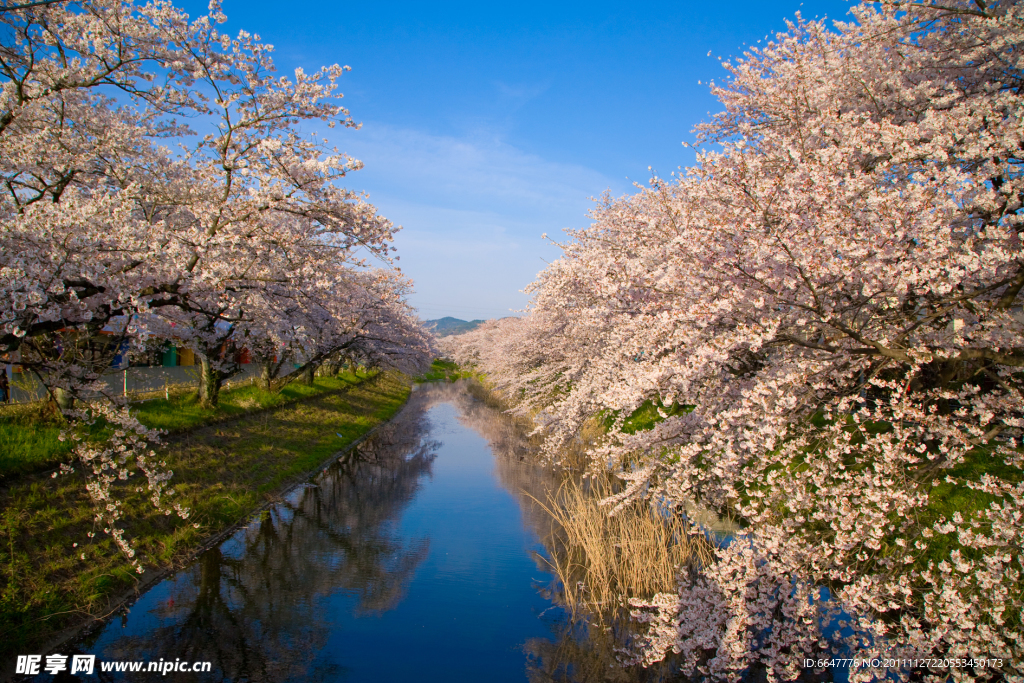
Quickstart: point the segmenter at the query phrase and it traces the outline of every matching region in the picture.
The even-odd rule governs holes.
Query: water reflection
[[[358,447],[228,540],[141,597],[123,623],[114,623],[80,644],[77,651],[98,654],[100,661],[211,661],[211,674],[171,674],[177,679],[284,683],[288,681],[511,681],[536,683],[674,681],[672,662],[645,670],[620,668],[615,657],[633,636],[628,619],[609,623],[571,619],[562,607],[562,589],[548,569],[552,553],[561,552],[558,530],[540,504],[559,483],[560,474],[531,464],[532,444],[523,427],[489,403],[479,388],[466,382],[420,386],[399,416]],[[150,680],[154,674],[103,673],[80,680]]]
[[[527,677],[530,683],[668,683],[689,680],[678,672],[679,662],[670,657],[651,667],[623,667],[619,661],[623,651],[637,635],[638,625],[629,618],[628,610],[619,608],[600,615],[579,615],[574,618],[565,610],[561,610],[560,619],[550,624],[550,633],[545,637],[530,638],[523,645]],[[449,400],[459,405],[461,422],[486,438],[495,459],[496,473],[502,486],[515,497],[522,512],[524,523],[541,540],[541,550],[534,555],[539,568],[550,569],[553,554],[566,553],[564,534],[541,503],[549,503],[549,495],[558,489],[566,474],[561,471],[539,466],[531,456],[537,445],[528,435],[530,426],[500,411],[478,384],[452,388]],[[565,606],[564,587],[556,578],[538,588],[542,595],[558,607]]]
[[[103,659],[211,661],[218,678],[240,681],[334,680],[340,671],[334,662],[316,662],[314,655],[325,647],[332,628],[332,615],[320,608],[323,597],[340,594],[355,597],[355,615],[378,613],[391,609],[400,601],[414,572],[428,554],[429,538],[404,538],[396,524],[431,468],[439,442],[426,438],[429,426],[421,409],[406,410],[314,481],[298,489],[225,544],[204,553],[193,565],[160,586],[159,600],[134,629],[103,648]]]

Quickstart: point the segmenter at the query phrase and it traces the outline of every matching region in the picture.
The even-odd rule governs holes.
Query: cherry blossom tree
[[[773,40],[727,66],[729,81],[713,87],[725,110],[697,130],[698,165],[672,180],[657,179],[633,196],[601,201],[590,228],[572,232],[563,257],[539,276],[530,320],[472,332],[453,353],[491,369],[522,413],[534,415],[553,459],[588,419],[615,417],[605,441],[591,452],[593,470],[613,469],[627,485],[608,507],[652,495],[682,506],[693,502],[738,515],[746,527],[739,539],[719,549],[717,562],[685,575],[678,593],[636,603],[636,616],[650,622],[649,636],[631,660],[652,663],[671,650],[682,654],[690,671],[724,681],[760,671],[777,680],[796,678],[804,657],[839,651],[855,657],[1001,659],[1001,669],[895,665],[892,675],[963,679],[975,676],[1020,680],[1024,673],[1021,614],[1022,402],[1024,259],[1021,254],[1022,44],[1024,17],[1015,2],[858,4],[853,21],[829,26],[798,19]],[[658,409],[662,420],[653,428],[632,434],[623,425],[644,404]],[[511,359],[497,360],[481,349],[487,333],[498,332]],[[879,671],[851,669],[851,680],[868,680]],[[847,623],[827,637],[826,624]]]
[[[37,377],[69,418],[80,423],[102,419],[111,425],[113,440],[105,446],[83,441],[78,445],[78,461],[90,475],[88,486],[98,505],[98,518],[131,558],[134,554],[117,525],[120,503],[111,493],[111,484],[139,469],[146,474],[154,503],[161,507],[170,474],[160,467],[148,445],[155,437],[115,401],[73,405],[74,397],[94,396],[102,387],[95,381],[124,340],[136,337],[136,315],[167,281],[159,252],[163,218],[148,210],[148,192],[173,172],[174,162],[156,146],[160,137],[181,131],[168,116],[189,112],[187,54],[164,38],[173,27],[188,24],[188,17],[166,3],[136,7],[130,3],[107,0],[86,4],[56,3],[4,7],[0,15],[0,170],[4,189],[0,203],[0,351],[16,356],[22,369]],[[112,326],[116,343],[99,334]],[[80,438],[80,430],[71,428],[68,435]]]
[[[71,423],[67,435],[80,440],[76,451],[103,521],[130,558],[135,555],[117,527],[120,506],[112,484],[143,470],[155,503],[163,507],[170,474],[158,465],[150,445],[157,435],[137,422],[117,396],[103,396],[99,377],[124,343],[142,344],[153,335],[189,345],[202,354],[202,402],[214,406],[223,380],[238,368],[227,351],[247,340],[280,341],[307,324],[303,344],[320,332],[336,336],[349,322],[329,318],[338,287],[369,287],[359,295],[377,302],[375,310],[388,311],[362,326],[405,330],[388,338],[389,343],[413,342],[421,354],[426,342],[396,294],[408,285],[382,289],[374,284],[391,276],[361,275],[369,257],[389,264],[393,226],[362,196],[338,185],[345,175],[361,165],[300,128],[306,122],[355,126],[338,102],[337,79],[346,69],[335,65],[309,75],[298,69],[292,77],[275,76],[269,46],[243,31],[233,39],[215,28],[226,19],[214,1],[209,14],[193,20],[167,2],[139,6],[128,0],[92,0],[82,3],[30,3],[0,6],[0,296],[0,353],[15,355],[22,369],[38,378]],[[102,445],[81,440],[80,425],[98,420],[109,424],[112,440]],[[316,327],[309,326],[311,311],[317,311]]]
[[[330,273],[340,264],[363,265],[355,250],[388,261],[393,228],[363,197],[336,184],[350,171],[361,167],[361,163],[325,146],[325,142],[298,129],[303,122],[318,121],[329,127],[355,125],[338,101],[337,80],[345,69],[335,65],[308,76],[299,68],[292,79],[275,75],[269,46],[243,31],[233,40],[209,24],[182,26],[168,39],[191,47],[194,63],[197,110],[212,130],[182,151],[190,182],[170,187],[181,192],[167,196],[167,204],[178,209],[169,245],[177,256],[175,290],[157,313],[188,332],[202,362],[201,401],[214,406],[220,384],[234,370],[223,353],[243,325],[261,316],[261,305],[269,297],[292,298],[318,276],[314,268],[327,262]]]
[[[265,330],[259,353],[265,366],[265,387],[279,387],[301,375],[308,383],[322,365],[336,368],[345,363],[356,363],[380,369],[393,369],[412,375],[422,373],[436,355],[432,337],[424,328],[406,300],[412,283],[391,269],[350,270],[339,273],[320,296],[312,296],[289,302],[287,311],[275,316],[290,321],[291,327],[282,334],[280,330]],[[272,360],[276,356],[295,360],[298,365],[295,372],[282,380],[275,381],[281,362]]]
[[[6,7],[0,15],[2,92],[0,106],[0,168],[4,189],[0,210],[3,214],[0,346],[7,353],[38,337],[69,329],[96,331],[135,308],[132,296],[144,296],[152,281],[153,226],[140,209],[145,184],[162,160],[153,141],[174,128],[160,116],[182,110],[181,92],[158,82],[143,70],[145,64],[164,67],[169,80],[179,75],[172,66],[180,53],[160,35],[170,26],[188,19],[170,7],[135,8],[122,2],[99,2],[74,10],[64,3],[17,10]],[[51,354],[41,347],[21,361],[47,377],[72,374],[67,367],[50,373]],[[115,93],[139,106],[118,106]]]

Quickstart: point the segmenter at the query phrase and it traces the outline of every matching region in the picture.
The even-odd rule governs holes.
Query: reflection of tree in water
[[[334,680],[341,672],[327,664],[313,670],[313,661],[328,639],[331,615],[321,604],[323,597],[345,593],[357,598],[356,614],[388,611],[399,602],[418,565],[427,555],[428,539],[404,540],[397,531],[398,518],[417,492],[422,475],[429,474],[438,442],[425,439],[427,428],[422,402],[414,399],[398,417],[317,478],[316,483],[298,490],[251,525],[238,539],[237,551],[229,545],[206,552],[171,587],[171,599],[154,611],[163,623],[140,637],[123,637],[104,653],[108,659],[212,661],[215,676],[234,681]]]
[[[637,625],[630,620],[626,609],[617,609],[608,614],[572,619],[567,615],[554,626],[553,638],[532,638],[525,643],[527,675],[531,683],[665,683],[685,680],[671,658],[647,669],[640,667],[622,668],[616,656],[637,634]],[[495,457],[497,474],[502,486],[517,499],[526,525],[540,538],[548,557],[565,552],[564,534],[538,501],[547,501],[550,492],[557,490],[565,473],[539,466],[529,457],[537,445],[528,435],[530,425],[505,413],[478,384],[464,382],[437,389],[437,396],[458,406],[460,422],[486,438]],[[541,588],[542,595],[556,604],[564,606],[563,588],[557,580]],[[536,555],[538,568],[547,572],[552,570],[546,558]]]
[[[690,680],[679,671],[681,665],[669,655],[666,660],[646,668],[638,666],[623,667],[615,657],[636,634],[635,626],[623,616],[611,621],[611,626],[603,626],[581,619],[572,622],[567,620],[559,624],[554,639],[538,638],[528,639],[523,648],[527,656],[527,675],[530,683],[685,683]]]

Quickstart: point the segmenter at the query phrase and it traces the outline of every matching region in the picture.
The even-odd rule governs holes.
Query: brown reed
[[[536,501],[551,516],[553,545],[548,561],[563,586],[566,605],[574,615],[582,611],[595,615],[609,614],[626,605],[629,597],[649,598],[660,592],[675,592],[679,574],[685,566],[711,562],[713,547],[703,534],[693,529],[683,516],[673,512],[660,510],[648,502],[636,501],[623,507],[613,515],[600,501],[612,493],[610,484],[597,480],[587,480],[585,484],[570,477],[544,502]]]

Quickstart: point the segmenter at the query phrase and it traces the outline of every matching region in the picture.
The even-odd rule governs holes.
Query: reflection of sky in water
[[[533,587],[533,579],[549,580],[537,568],[526,550],[537,542],[522,527],[517,503],[496,481],[485,440],[457,423],[455,409],[446,403],[431,410],[432,436],[444,442],[433,467],[432,482],[423,488],[402,517],[401,532],[408,537],[430,536],[430,551],[408,588],[407,597],[393,610],[377,618],[353,619],[344,598],[333,596],[324,605],[340,617],[327,647],[319,657],[350,662],[353,679],[372,676],[385,681],[436,680],[525,681],[522,645],[526,638],[547,635],[550,630],[536,618],[549,605]]]
[[[526,681],[526,658],[522,646],[528,639],[548,637],[560,615],[537,591],[552,580],[532,559],[531,550],[542,550],[537,537],[524,527],[520,505],[497,481],[494,458],[484,437],[459,422],[459,410],[448,402],[429,407],[424,421],[421,406],[429,405],[430,387],[415,391],[411,404],[381,437],[360,447],[359,462],[336,466],[316,480],[319,486],[297,488],[267,515],[142,596],[125,619],[115,618],[105,629],[78,646],[78,651],[98,654],[100,660],[212,660],[212,674],[169,673],[166,680],[311,681]],[[122,675],[112,680],[154,680],[154,674]]]

